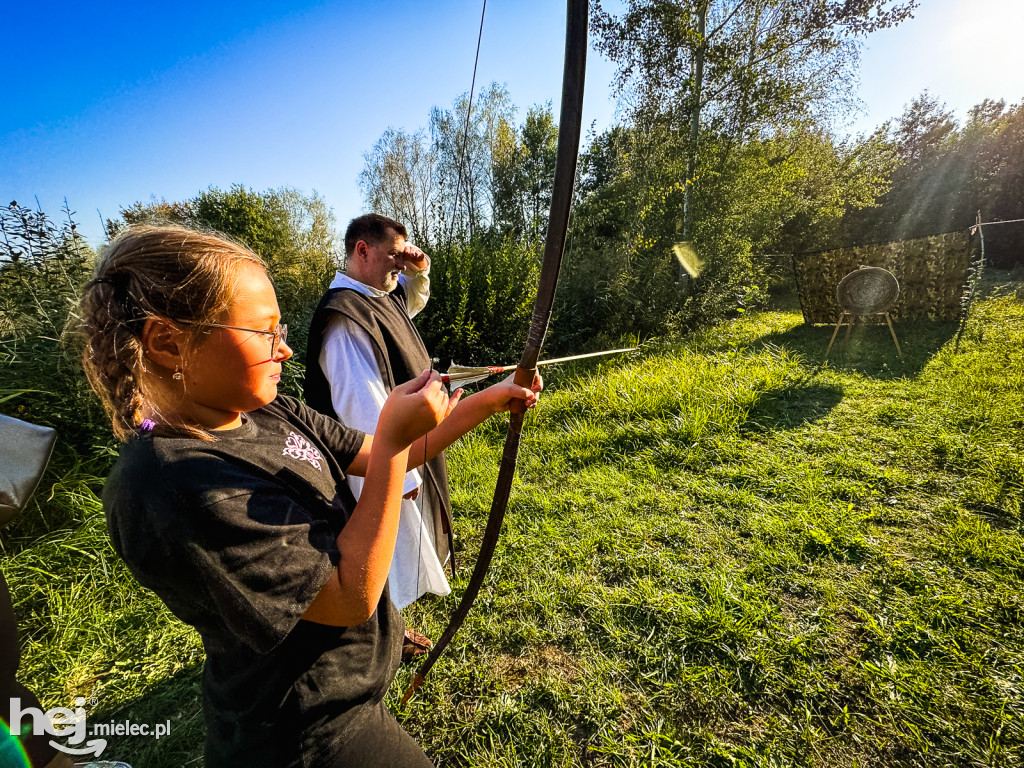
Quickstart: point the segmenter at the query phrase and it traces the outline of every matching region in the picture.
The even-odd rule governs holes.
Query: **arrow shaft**
[[[553,364],[594,357],[622,353],[636,350],[638,348],[625,348],[619,349],[590,353],[540,361],[537,363],[538,367]]]
[[[449,384],[453,381],[457,382],[469,379],[476,381],[488,376],[515,370],[517,365],[505,365],[503,366],[488,366],[461,373],[451,374],[442,374],[441,379],[445,384]],[[536,362],[537,367],[572,361],[633,351],[638,348],[625,348],[570,356],[540,361]]]

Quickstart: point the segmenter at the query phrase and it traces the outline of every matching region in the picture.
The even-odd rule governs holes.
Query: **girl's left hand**
[[[539,399],[539,394],[543,388],[543,380],[539,373],[535,373],[533,381],[529,389],[514,384],[514,373],[500,382],[484,389],[476,397],[484,397],[494,413],[498,413],[510,410],[513,402],[523,400],[527,408],[535,407]]]

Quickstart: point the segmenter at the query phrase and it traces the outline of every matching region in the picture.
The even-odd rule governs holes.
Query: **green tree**
[[[889,176],[890,188],[878,198],[878,207],[848,212],[843,222],[843,241],[851,243],[895,240],[963,229],[973,224],[979,210],[985,220],[1012,220],[1024,217],[1024,102],[1007,108],[1004,101],[985,100],[971,109],[962,127],[941,101],[926,91],[912,101],[895,123],[885,124],[878,134],[897,161]],[[1010,265],[1024,240],[1024,227],[1005,226],[986,239],[986,250],[996,263]]]
[[[896,164],[896,156],[881,130],[865,137],[840,141],[820,126],[805,125],[758,144],[765,148],[764,165],[777,171],[771,189],[775,202],[761,214],[767,225],[753,228],[758,232],[753,248],[754,252],[787,254],[842,246],[841,224],[846,211],[871,208],[889,186],[889,176]],[[788,263],[775,265],[775,269],[788,269]]]
[[[521,233],[525,231],[527,217],[525,201],[527,153],[513,125],[506,123],[499,126],[492,151],[493,179],[492,197],[494,201],[494,226],[503,232]]]
[[[463,94],[449,111],[436,107],[430,113],[430,131],[436,164],[435,177],[437,185],[437,230],[434,243],[445,243],[453,235],[469,238],[493,225],[495,219],[494,170],[493,153],[500,140],[514,123],[515,108],[505,87],[493,82],[490,87],[479,94],[470,108],[468,94]]]
[[[503,230],[542,239],[546,234],[548,212],[550,208],[557,151],[558,130],[550,103],[543,106],[531,107],[518,131],[509,123],[500,124],[492,151],[492,194],[494,201],[494,225]]]
[[[955,181],[955,152],[949,151],[957,144],[958,126],[951,112],[935,98],[926,92],[913,100],[895,126],[893,138],[900,162],[892,177],[892,188],[882,204],[887,219],[878,239],[895,240],[937,233],[944,228],[944,216],[936,214],[938,208],[948,208],[948,193]],[[912,188],[915,194],[907,194]]]
[[[692,240],[698,211],[695,204],[695,188],[708,179],[701,159],[708,156],[727,161],[729,148],[809,119],[820,122],[836,110],[841,110],[857,58],[857,39],[878,29],[893,26],[911,15],[915,0],[900,3],[889,0],[749,0],[628,0],[622,16],[612,16],[596,1],[595,25],[599,49],[618,65],[616,87],[627,97],[634,126],[662,141],[671,141],[683,163],[672,163],[677,181],[685,184],[679,221],[681,239]],[[728,139],[720,152],[702,153],[701,141],[703,136]]]
[[[514,106],[505,87],[493,84],[477,97],[468,115],[468,95],[462,95],[448,111],[435,106],[429,117],[429,142],[424,129],[412,133],[390,127],[365,156],[360,182],[367,207],[403,222],[419,245],[435,248],[446,245],[452,236],[468,240],[493,229],[516,235],[544,236],[549,206],[557,145],[557,130],[550,104],[531,108],[522,126],[516,127]]]
[[[762,300],[765,286],[788,268],[788,260],[775,254],[825,247],[836,240],[843,215],[850,206],[870,206],[885,189],[894,160],[890,145],[878,138],[856,142],[838,142],[824,127],[808,122],[739,144],[728,135],[708,134],[701,146],[702,183],[695,185],[694,206],[705,213],[694,222],[693,241],[705,268],[699,280],[682,284],[669,254],[679,238],[679,213],[687,186],[675,181],[675,172],[685,164],[669,131],[620,126],[592,138],[583,156],[572,234],[560,282],[553,342],[574,349],[603,334],[606,344],[631,333],[643,337],[702,325]]]
[[[543,106],[534,106],[528,112],[521,129],[522,143],[525,155],[525,177],[529,231],[534,236],[541,238],[546,237],[548,213],[551,203],[557,154],[558,130],[550,102]]]

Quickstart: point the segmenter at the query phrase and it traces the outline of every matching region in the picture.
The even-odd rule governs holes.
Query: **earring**
[[[176,381],[180,381],[183,379],[183,375],[180,370],[176,369],[172,376],[172,379]]]

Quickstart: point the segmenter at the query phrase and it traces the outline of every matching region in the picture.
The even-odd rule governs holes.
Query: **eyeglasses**
[[[237,330],[266,335],[271,337],[271,358],[275,355],[280,343],[286,343],[288,328],[287,324],[278,324],[274,331],[268,331],[209,322],[201,322],[183,321],[179,320],[178,322],[188,325],[195,325],[220,328]]]

